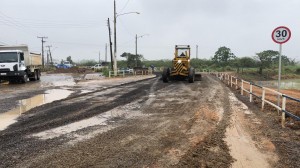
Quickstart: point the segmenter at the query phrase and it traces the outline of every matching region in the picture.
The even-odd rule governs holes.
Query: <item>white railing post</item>
[[[252,86],[253,86],[251,82],[250,85],[250,93],[249,98],[250,96],[250,102],[254,101],[253,100],[252,93]]]
[[[265,88],[263,86],[262,90],[263,88],[262,93],[262,105],[261,110],[263,111],[264,110],[265,96]]]
[[[236,77],[236,91],[238,88],[238,79]]]
[[[230,76],[228,74],[228,78],[227,81],[229,87],[230,84]]]
[[[282,105],[282,120],[281,124],[282,122],[282,127],[285,128],[285,116],[286,112],[285,114],[286,106],[286,98],[283,94]]]
[[[241,95],[243,95],[243,88],[244,90],[243,84],[243,80],[241,80]]]

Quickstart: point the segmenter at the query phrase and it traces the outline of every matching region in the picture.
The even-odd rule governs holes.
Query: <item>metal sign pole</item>
[[[282,49],[282,44],[280,44],[279,47],[279,62],[278,77],[278,92],[280,92],[281,80],[281,63]],[[280,97],[278,94],[278,106],[280,106]]]

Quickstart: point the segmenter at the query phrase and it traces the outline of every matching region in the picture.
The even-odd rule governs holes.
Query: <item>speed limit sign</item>
[[[280,27],[275,28],[272,33],[272,38],[275,43],[282,44],[286,42],[290,39],[291,35],[291,33],[290,29],[284,26],[280,26]]]

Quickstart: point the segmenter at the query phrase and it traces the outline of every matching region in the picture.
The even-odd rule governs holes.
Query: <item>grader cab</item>
[[[164,68],[162,76],[163,82],[167,82],[170,80],[184,80],[188,79],[189,82],[192,83],[195,81],[195,71],[193,67],[191,67],[190,60],[190,46],[188,45],[176,45],[175,47],[175,51],[174,58],[172,61],[172,67],[170,68]]]

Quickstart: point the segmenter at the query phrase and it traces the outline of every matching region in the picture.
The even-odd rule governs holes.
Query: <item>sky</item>
[[[198,58],[211,58],[219,47],[226,46],[238,57],[253,56],[257,53],[266,50],[279,50],[279,45],[272,41],[271,34],[274,29],[279,26],[286,26],[292,31],[291,39],[283,45],[282,54],[300,61],[300,19],[300,0],[116,0],[117,12],[117,35],[117,59],[123,59],[119,56],[124,52],[135,53],[135,36],[138,35],[137,53],[143,55],[146,60],[172,59],[175,45],[191,45],[192,58],[196,58],[196,45],[199,45]],[[105,60],[105,45],[109,43],[109,36],[107,24],[107,19],[110,18],[111,28],[113,33],[113,0],[86,0],[82,1],[68,0],[0,0],[0,44],[14,45],[19,44],[27,44],[32,52],[41,52],[41,40],[36,36],[43,36],[48,37],[44,46],[51,45],[52,54],[54,59],[59,60],[71,56],[74,61],[99,59],[99,51],[101,60]],[[110,56],[108,47],[107,58],[109,62]],[[129,12],[139,12],[139,14]]]

